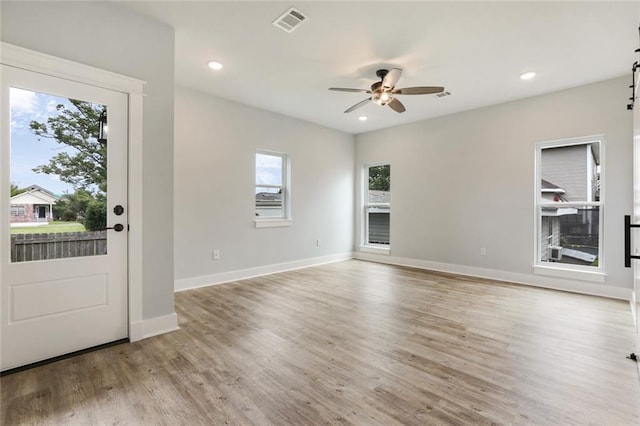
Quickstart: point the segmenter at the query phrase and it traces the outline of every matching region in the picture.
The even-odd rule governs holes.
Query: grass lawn
[[[40,226],[20,227],[11,227],[11,234],[20,234],[43,233],[50,233],[73,232],[82,232],[86,231],[85,226],[77,222],[52,222],[48,224]]]

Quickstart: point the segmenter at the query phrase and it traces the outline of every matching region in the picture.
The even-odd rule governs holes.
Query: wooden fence
[[[17,262],[66,258],[107,254],[107,240],[106,231],[96,231],[94,232],[75,232],[53,233],[11,234],[11,262]]]

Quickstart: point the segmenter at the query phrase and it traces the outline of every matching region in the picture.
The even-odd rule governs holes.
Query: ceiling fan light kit
[[[402,74],[402,69],[394,68],[390,70],[382,69],[376,71],[376,75],[380,80],[372,84],[370,90],[364,89],[340,88],[329,88],[329,90],[356,93],[364,93],[371,94],[372,96],[352,106],[343,112],[348,113],[369,103],[370,101],[381,106],[387,105],[395,111],[401,113],[406,110],[404,106],[395,96],[398,95],[411,95],[434,94],[444,92],[444,87],[433,86],[410,87],[397,89],[395,88]]]

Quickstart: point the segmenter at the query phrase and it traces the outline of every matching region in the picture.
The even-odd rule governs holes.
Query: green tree
[[[58,176],[61,181],[71,184],[76,189],[80,188],[92,191],[96,188],[101,192],[106,192],[106,145],[101,144],[97,139],[99,128],[99,116],[105,110],[103,106],[77,100],[69,99],[74,109],[61,104],[57,105],[58,115],[49,117],[46,122],[30,121],[30,127],[34,134],[41,138],[52,139],[64,147],[74,148],[73,152],[65,151],[60,152],[51,158],[48,163],[34,168],[34,172]]]
[[[55,218],[64,221],[77,221],[84,224],[88,231],[103,229],[106,225],[107,156],[106,145],[97,141],[100,114],[105,112],[105,107],[87,102],[69,99],[73,108],[60,104],[56,106],[58,115],[49,117],[46,122],[30,121],[30,128],[36,136],[53,140],[65,148],[70,147],[74,150],[63,150],[51,158],[48,163],[35,167],[33,172],[55,175],[62,181],[73,185],[75,192],[61,197],[54,206],[53,213]]]
[[[76,221],[81,223],[85,223],[88,208],[91,203],[96,201],[94,195],[90,192],[84,189],[78,189],[75,193],[65,194],[57,200],[53,207],[53,215],[56,220],[67,221]]]
[[[10,196],[12,197],[26,191],[26,189],[20,189],[16,184],[12,183],[10,185]]]
[[[390,165],[383,165],[377,166],[369,167],[369,190],[390,191]]]
[[[85,227],[88,231],[96,231],[105,229],[106,225],[106,203],[94,200],[89,203],[86,212],[86,219],[84,223]]]

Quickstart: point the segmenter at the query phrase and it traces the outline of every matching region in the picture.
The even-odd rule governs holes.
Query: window
[[[367,246],[377,251],[388,252],[390,247],[390,215],[391,203],[390,180],[390,164],[365,165],[364,174],[364,203],[363,214],[364,232],[363,245],[366,251]]]
[[[10,208],[10,212],[11,216],[21,216],[25,215],[25,206],[23,205],[11,205]]]
[[[288,176],[289,163],[287,156],[283,154],[261,151],[257,151],[255,159],[255,215],[257,227],[284,226],[290,225],[289,191]]]
[[[536,266],[558,269],[595,272],[603,270],[602,236],[603,193],[602,195],[603,137],[590,137],[540,143],[537,147],[536,211],[537,222]]]

